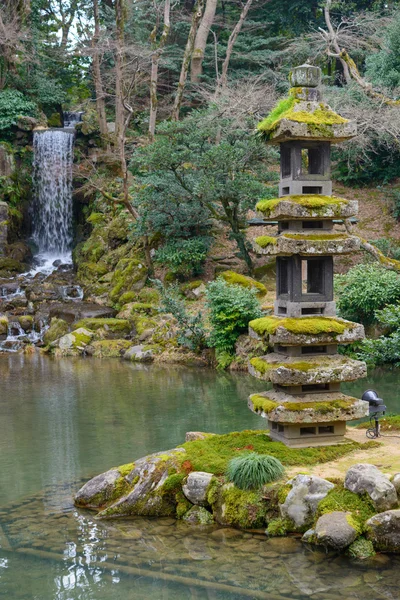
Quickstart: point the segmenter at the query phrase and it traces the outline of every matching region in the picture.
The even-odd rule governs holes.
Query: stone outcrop
[[[360,463],[353,466],[347,471],[344,484],[344,487],[354,493],[360,494],[367,493],[370,497],[378,511],[385,511],[393,508],[397,506],[398,502],[396,490],[394,486],[390,481],[376,466],[369,464],[362,464]]]
[[[279,505],[280,510],[282,517],[291,520],[298,529],[311,524],[319,503],[328,493],[334,486],[332,483],[322,478],[315,476],[301,475],[301,474],[286,483],[292,487],[284,502]]]
[[[333,550],[341,551],[348,547],[356,538],[358,534],[357,530],[352,524],[350,513],[339,511],[335,511],[322,515],[318,520],[314,529],[307,531],[303,538],[304,541],[311,541],[317,544]]]
[[[188,476],[186,482],[183,486],[183,492],[186,498],[192,503],[199,506],[208,506],[207,494],[210,483],[213,477],[212,473],[193,471]]]
[[[382,551],[389,552],[400,553],[400,510],[389,510],[374,516],[368,520],[366,524],[367,528],[367,536],[373,543],[375,549]]]
[[[96,509],[107,504],[109,502],[115,497],[117,483],[121,478],[121,473],[115,468],[105,472],[93,478],[84,485],[77,493],[75,497],[75,504],[82,507]]]

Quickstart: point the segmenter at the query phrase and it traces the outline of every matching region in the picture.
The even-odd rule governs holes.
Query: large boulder
[[[334,486],[331,482],[319,477],[300,474],[286,483],[292,487],[284,502],[279,505],[280,511],[283,518],[289,519],[294,523],[297,528],[301,528],[311,523],[316,512],[319,503],[328,493]]]
[[[127,360],[134,362],[152,362],[154,359],[154,353],[151,348],[147,348],[143,345],[135,345],[126,351],[123,357],[126,361]]]
[[[62,337],[49,345],[57,350],[56,354],[59,356],[76,356],[82,354],[87,346],[91,341],[95,333],[82,327],[73,332],[62,336]]]
[[[398,502],[396,490],[394,486],[386,476],[380,472],[376,466],[369,464],[364,464],[360,463],[353,466],[347,471],[344,484],[344,487],[354,493],[360,494],[367,493],[373,502],[377,510],[381,512],[396,507]]]
[[[211,481],[213,477],[212,473],[197,471],[193,471],[188,476],[186,482],[183,486],[183,492],[186,498],[193,504],[200,506],[208,506],[207,496],[207,492]]]
[[[400,510],[389,510],[374,516],[368,520],[366,524],[367,530],[367,538],[372,541],[375,549],[389,552],[400,553]]]
[[[397,494],[399,494],[400,492],[400,473],[397,473],[392,477],[391,482],[394,486],[396,490]]]
[[[63,320],[55,317],[51,319],[50,327],[45,333],[43,337],[43,341],[45,345],[48,345],[67,334],[69,329],[68,324]]]
[[[182,455],[187,452],[182,448],[176,448],[171,450],[150,455],[136,461],[131,471],[124,477],[127,485],[117,499],[104,510],[99,513],[99,517],[104,518],[135,516],[175,516],[177,502],[175,497],[177,492],[176,486],[180,487],[179,482],[169,486],[168,480],[170,475],[177,470],[182,460]]]
[[[335,511],[323,515],[319,518],[310,537],[309,532],[305,533],[305,541],[312,541],[317,544],[321,545],[334,550],[342,550],[349,546],[356,538],[358,534],[357,530],[352,521],[350,513],[339,511]]]
[[[115,467],[93,478],[82,487],[75,496],[75,502],[76,506],[97,509],[102,506],[107,504],[114,496],[118,481],[121,479],[121,474]]]

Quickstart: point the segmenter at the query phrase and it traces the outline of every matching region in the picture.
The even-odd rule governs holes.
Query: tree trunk
[[[100,65],[101,67],[99,44],[100,34],[99,9],[98,0],[93,0],[94,20],[95,26],[94,35],[92,40],[93,58],[93,77],[95,86],[97,114],[102,141],[105,142],[108,136],[108,131],[107,127],[105,103],[105,98]]]
[[[253,0],[247,0],[247,1],[243,8],[238,21],[235,26],[229,38],[227,47],[226,56],[222,68],[220,83],[221,90],[227,86],[227,74],[230,60],[235,43],[238,36],[242,28],[244,22],[251,7]]]
[[[122,163],[124,152],[124,118],[125,114],[123,96],[123,83],[124,61],[124,12],[125,8],[124,4],[124,0],[115,0],[116,32],[115,67],[115,133],[116,143],[119,150],[120,157]]]
[[[211,28],[213,24],[218,0],[207,0],[203,17],[199,26],[195,40],[191,63],[191,81],[194,83],[198,83],[202,74],[202,68],[207,40]]]
[[[203,12],[204,2],[206,0],[197,0],[193,12],[191,25],[185,50],[183,58],[180,76],[174,103],[172,114],[172,119],[178,121],[186,81],[195,40],[196,33]]]
[[[165,0],[164,11],[164,20],[163,31],[158,45],[152,55],[151,71],[150,90],[150,105],[149,128],[149,135],[150,139],[154,139],[157,113],[157,106],[158,102],[157,93],[158,71],[159,61],[165,45],[170,29],[170,0]],[[156,33],[155,29],[153,35],[155,42]]]
[[[338,56],[343,69],[344,77],[348,85],[351,81],[351,77],[349,69],[347,64],[344,59],[340,55],[340,48],[337,41],[337,36],[334,31],[331,21],[330,16],[330,12],[331,0],[327,0],[324,9],[324,15],[325,21],[329,34],[330,39],[333,47]]]

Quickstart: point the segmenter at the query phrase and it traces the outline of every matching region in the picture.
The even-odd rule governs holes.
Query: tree
[[[138,149],[133,158],[132,168],[136,176],[137,188],[133,199],[139,215],[139,232],[150,231],[157,234],[181,237],[199,234],[210,225],[212,219],[227,225],[231,238],[236,242],[240,255],[245,261],[251,273],[253,265],[245,235],[247,211],[255,206],[256,200],[268,194],[264,181],[268,176],[263,162],[269,155],[269,149],[254,135],[251,122],[242,125],[212,109],[202,111],[195,111],[180,123],[174,122],[161,124],[156,141],[144,148]],[[217,128],[220,132],[220,141],[216,140]]]
[[[202,73],[202,68],[205,50],[209,33],[213,24],[218,0],[207,0],[203,17],[199,26],[195,39],[191,62],[191,79],[192,83],[199,83]]]
[[[183,57],[180,75],[174,102],[172,113],[172,118],[175,120],[179,120],[179,115],[186,81],[194,46],[197,29],[203,12],[204,2],[206,0],[196,0],[192,14],[191,25]]]
[[[158,71],[159,61],[168,37],[170,26],[170,0],[165,0],[164,5],[164,17],[163,30],[159,41],[156,43],[157,29],[157,23],[152,32],[151,37],[154,47],[151,58],[150,98],[150,107],[149,132],[150,140],[154,138],[157,113],[157,106],[158,102],[157,95]]]

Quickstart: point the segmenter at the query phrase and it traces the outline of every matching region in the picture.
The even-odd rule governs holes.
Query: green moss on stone
[[[93,356],[97,358],[119,358],[132,346],[132,342],[128,340],[120,339],[115,339],[111,340],[104,340],[96,341],[91,344],[93,348]]]
[[[250,321],[249,325],[254,332],[261,336],[266,334],[270,335],[274,335],[279,327],[283,327],[292,334],[305,335],[311,335],[330,334],[334,336],[339,334],[343,334],[346,329],[354,328],[355,324],[345,322],[333,317],[320,317],[282,318],[274,316],[268,316]]]
[[[268,524],[266,531],[267,535],[271,537],[281,537],[286,536],[291,529],[291,523],[289,520],[281,518],[272,519]]]
[[[356,494],[348,490],[344,489],[343,485],[339,485],[328,492],[327,496],[319,503],[316,516],[316,520],[324,514],[337,511],[349,512],[351,517],[351,524],[360,534],[364,532],[366,521],[377,513],[370,497],[366,494]]]
[[[129,334],[131,331],[131,325],[128,320],[123,319],[109,318],[87,318],[77,322],[74,326],[74,330],[82,327],[94,331],[96,331],[101,328],[105,328],[109,330],[114,333]]]
[[[268,505],[264,500],[262,491],[249,491],[238,489],[233,484],[223,486],[220,490],[221,497],[217,500],[217,504],[221,505],[223,515],[223,519],[227,524],[244,529],[255,528],[260,528],[266,524],[266,517]],[[218,513],[218,509],[214,505],[212,509]]]
[[[68,333],[69,328],[68,324],[64,320],[53,317],[51,321],[49,329],[46,331],[43,337],[43,341],[45,345],[48,345],[55,341],[63,336]]]
[[[292,233],[294,234],[284,233],[282,237],[296,240],[313,241],[340,241],[345,240],[349,237],[345,234],[313,234],[309,235],[301,233],[302,234]]]
[[[250,277],[231,271],[223,271],[220,275],[227,283],[239,285],[248,288],[252,289],[256,289],[259,296],[264,296],[267,291],[266,287],[261,283],[257,281]]]
[[[285,484],[279,488],[277,495],[277,497],[279,504],[284,504],[288,495],[292,488],[293,487],[289,484]]]
[[[341,198],[316,194],[305,194],[303,195],[292,195],[274,199],[269,199],[261,200],[256,204],[256,209],[264,214],[264,216],[269,216],[275,207],[276,207],[282,202],[289,202],[307,208],[311,209],[321,216],[328,210],[332,210],[333,208],[335,214],[339,214],[341,207],[348,205],[348,200]]]
[[[364,560],[375,556],[376,553],[374,549],[373,545],[371,541],[364,538],[365,537],[360,537],[351,544],[348,548],[347,553],[351,558],[356,559]]]
[[[254,394],[249,397],[253,405],[253,409],[257,412],[263,412],[267,414],[273,410],[279,405],[277,402],[270,399],[264,396],[258,394]]]
[[[255,241],[261,248],[265,248],[271,245],[276,245],[277,241],[278,238],[271,236],[260,236],[255,239]]]
[[[341,399],[329,401],[317,402],[293,402],[283,403],[282,405],[286,410],[295,412],[304,410],[311,409],[323,415],[333,412],[339,409],[343,410],[347,410],[353,407],[355,402],[357,402],[356,397],[351,400],[341,400]]]
[[[120,466],[117,468],[120,474],[124,477],[128,475],[134,468],[135,467],[135,463],[133,461],[132,463],[128,463]]]
[[[193,505],[184,495],[182,491],[180,491],[175,495],[175,499],[177,503],[176,508],[176,518],[178,519],[182,519],[185,514],[191,509]]]

